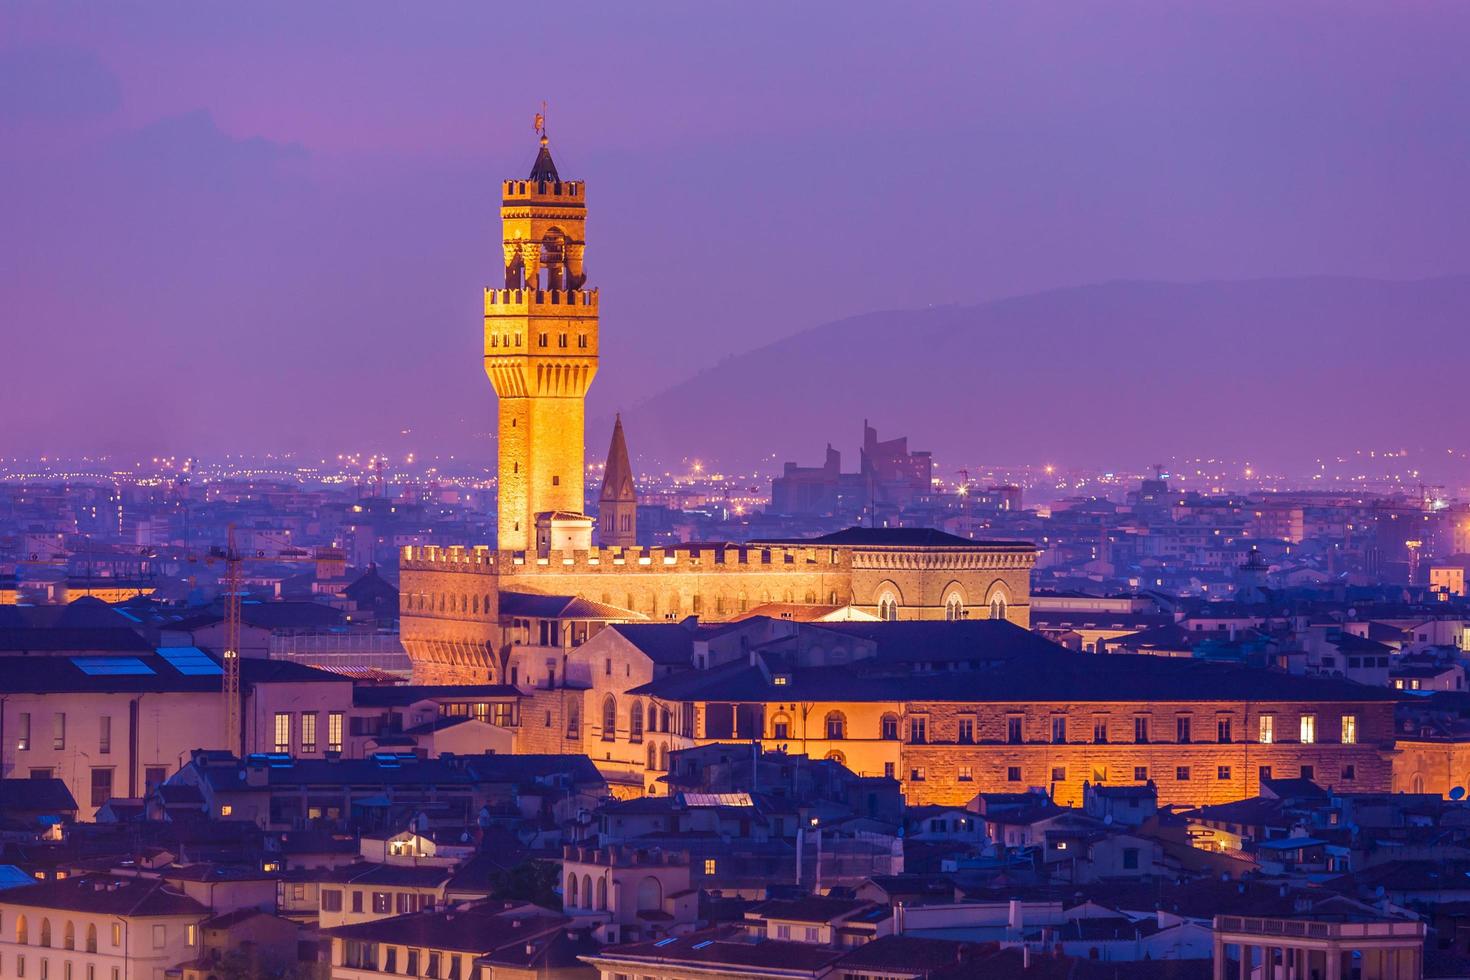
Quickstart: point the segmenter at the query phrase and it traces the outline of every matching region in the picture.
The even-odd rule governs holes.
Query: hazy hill
[[[885,434],[908,434],[914,448],[931,448],[948,462],[971,461],[1144,464],[1166,453],[1222,455],[1303,467],[1322,454],[1400,447],[1464,448],[1463,399],[1470,366],[1470,276],[1401,282],[1346,278],[1310,278],[1186,284],[1129,281],[1050,291],[975,305],[880,312],[826,324],[722,362],[624,412],[630,446],[636,454],[705,455],[733,465],[765,456],[816,463],[829,439],[844,451],[847,469],[865,416]],[[589,440],[599,454],[609,420],[598,420]]]

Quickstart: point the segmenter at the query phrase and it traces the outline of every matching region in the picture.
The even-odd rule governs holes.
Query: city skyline
[[[0,447],[0,976],[57,980],[972,980],[976,977],[1369,980],[1470,979],[1470,450],[1453,409],[1470,353],[1469,8],[1438,3],[877,3],[394,4],[381,0],[215,6],[148,0],[71,7],[25,0],[0,8],[0,308],[7,339]]]

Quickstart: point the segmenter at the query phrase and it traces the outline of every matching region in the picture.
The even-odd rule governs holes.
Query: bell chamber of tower
[[[527,179],[505,180],[502,185],[504,284],[484,291],[485,370],[498,397],[498,548],[503,551],[527,551],[535,548],[538,516],[555,514],[580,515],[584,508],[584,399],[598,368],[598,291],[585,288],[585,183],[560,179],[543,134],[537,158]]]

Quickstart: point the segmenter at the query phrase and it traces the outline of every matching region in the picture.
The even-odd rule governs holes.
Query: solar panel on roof
[[[151,675],[156,672],[136,657],[71,657],[71,662],[84,673],[90,676]]]
[[[188,676],[222,676],[222,668],[208,654],[196,647],[178,647],[176,648],[160,648],[157,653],[181,674]]]

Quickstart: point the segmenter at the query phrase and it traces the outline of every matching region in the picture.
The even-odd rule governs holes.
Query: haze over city
[[[669,464],[703,455],[732,467],[811,456],[829,439],[856,439],[853,416],[870,415],[958,463],[1048,462],[1139,468],[1164,457],[1230,457],[1309,474],[1318,458],[1410,449],[1432,477],[1465,481],[1462,440],[1425,396],[1453,384],[1466,353],[1470,69],[1460,44],[1470,13],[1449,4],[1167,4],[1068,9],[936,3],[922,18],[880,4],[701,5],[699,9],[568,4],[555,52],[517,39],[518,28],[491,5],[9,5],[0,13],[0,294],[14,364],[1,400],[8,455],[335,453],[345,450],[492,459],[494,402],[477,361],[479,290],[497,261],[496,180],[528,166],[531,113],[546,104],[559,162],[593,183],[590,269],[604,286],[603,368],[590,392],[588,420],[630,414],[634,452]],[[1269,308],[1264,337],[1221,281],[1336,276],[1405,283],[1379,302],[1361,301],[1364,284],[1318,277],[1290,284],[1294,306]],[[786,343],[783,368],[808,380],[780,397],[720,370],[722,359]],[[904,341],[931,329],[971,329],[948,360],[939,391],[924,389],[925,351]],[[1093,293],[1042,295],[998,315],[963,308],[999,298],[1128,280],[1126,303],[1093,303]],[[838,350],[865,377],[838,398],[817,351]],[[977,392],[1025,400],[1002,426],[983,422]],[[877,336],[857,323],[828,328],[819,344],[787,340],[819,325],[885,311]],[[1111,413],[1176,422],[1142,431],[1086,424]],[[884,369],[897,378],[880,404],[870,388]],[[813,410],[780,424],[791,397]],[[734,363],[768,376],[759,354]],[[1211,283],[1192,294],[1160,283]],[[1312,422],[1308,439],[1281,422]]]

